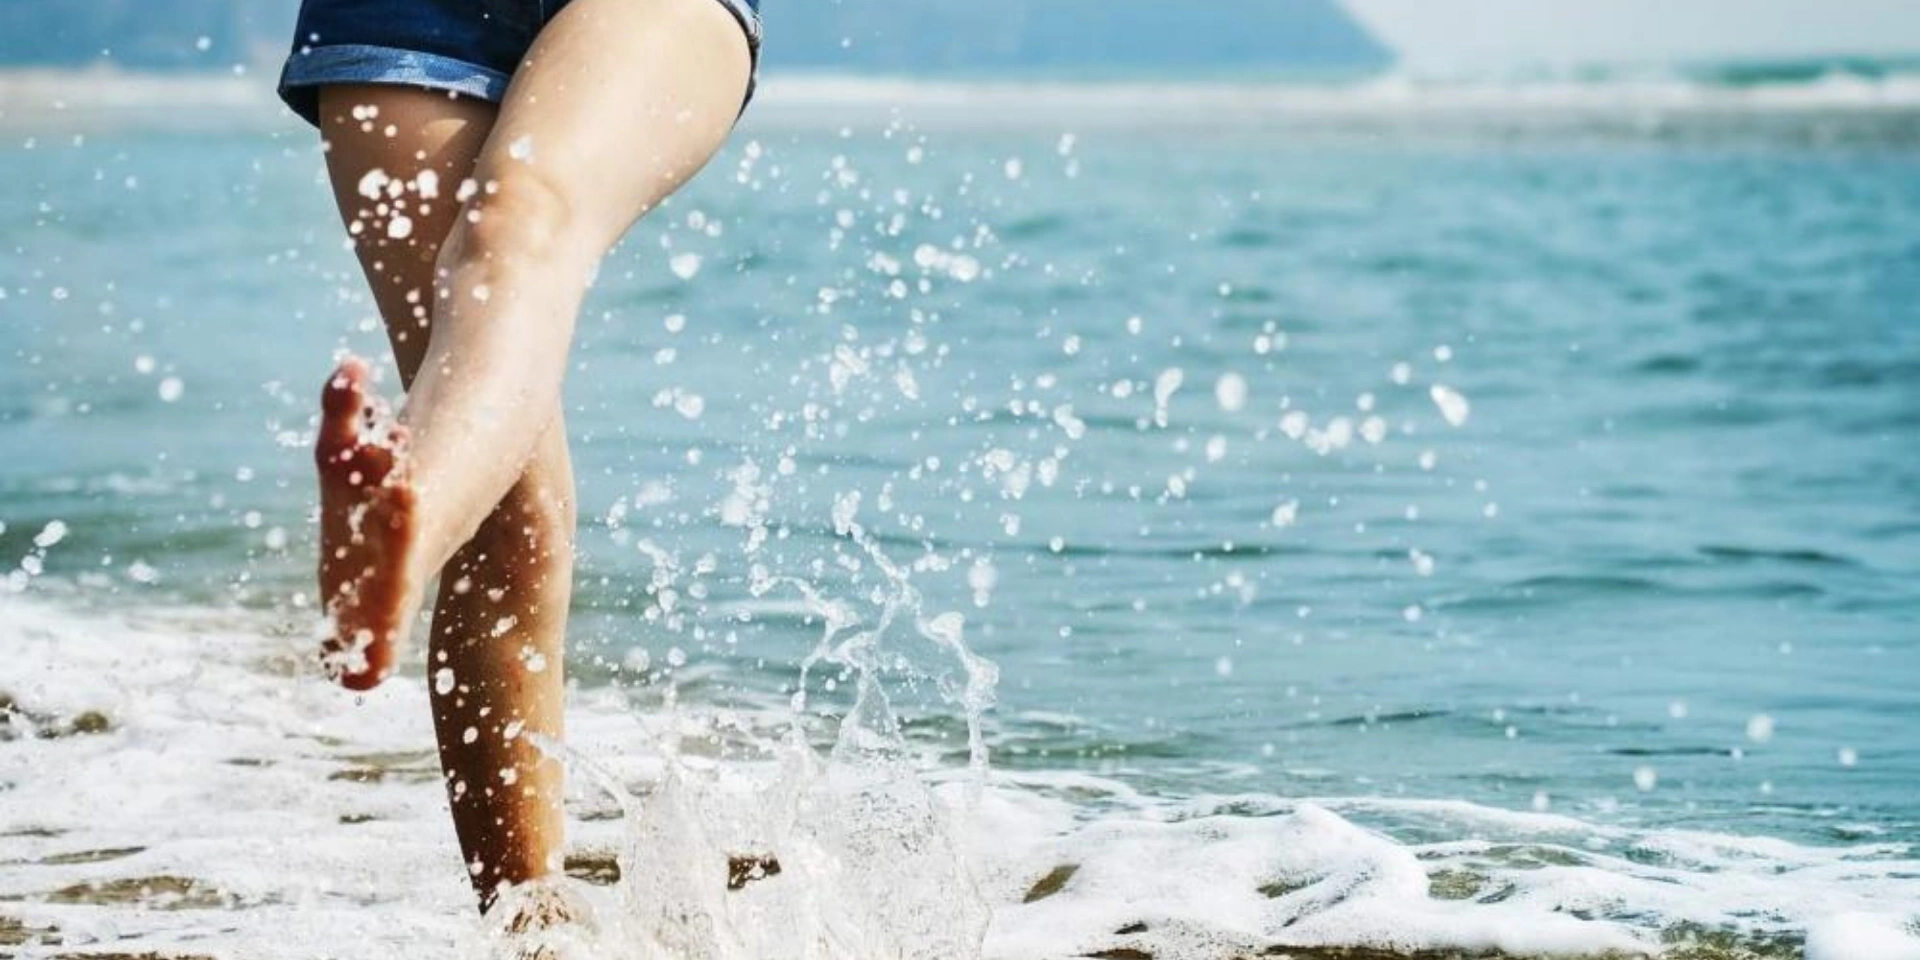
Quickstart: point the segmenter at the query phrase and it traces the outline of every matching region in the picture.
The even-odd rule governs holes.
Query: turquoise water
[[[850,597],[876,588],[875,566],[833,528],[839,502],[938,608],[964,611],[972,645],[1001,668],[988,737],[997,769],[1096,772],[1156,793],[1461,799],[1594,821],[1777,836],[1801,842],[1920,841],[1920,693],[1920,139],[1913,111],[1755,111],[1648,119],[1639,113],[1440,121],[1410,116],[1082,124],[1071,112],[944,124],[874,109],[833,124],[755,117],[712,169],[608,260],[581,326],[568,398],[584,516],[572,671],[589,688],[650,672],[634,696],[650,703],[666,678],[697,702],[780,703],[818,632],[802,613],[749,595],[753,564]],[[0,550],[15,590],[75,608],[247,607],[296,615],[310,566],[308,419],[333,350],[382,350],[305,131],[271,124],[188,133],[130,126],[8,130],[0,142]],[[955,670],[904,640],[896,676],[913,737],[958,762],[966,733],[940,692]],[[1458,427],[1433,399],[1437,383],[1471,405]],[[674,561],[672,599],[653,586],[662,555]]]

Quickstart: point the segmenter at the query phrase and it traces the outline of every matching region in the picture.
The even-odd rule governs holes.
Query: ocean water
[[[752,957],[965,955],[1232,958],[1324,946],[1585,955],[1920,957],[1920,445],[1920,92],[1898,71],[1719,83],[1675,78],[1346,88],[773,84],[724,155],[608,258],[581,322],[568,398],[583,517],[571,655],[580,871],[599,863],[600,954]],[[365,699],[330,691],[300,657],[312,628],[310,436],[316,391],[338,350],[385,355],[371,307],[332,214],[311,135],[224,86],[161,118],[167,90],[129,83],[75,91],[43,76],[0,90],[0,634],[0,946],[224,956],[331,956],[344,929],[375,955],[465,955],[490,949],[467,910],[431,752],[420,669]],[[743,844],[781,856],[783,875],[730,895],[708,867]]]

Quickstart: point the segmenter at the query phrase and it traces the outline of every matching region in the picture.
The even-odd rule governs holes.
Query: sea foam
[[[1613,826],[1441,800],[1277,796],[1151,797],[1117,780],[1064,771],[991,772],[929,766],[895,741],[871,750],[783,741],[781,710],[734,712],[684,703],[643,713],[618,689],[576,690],[570,715],[573,829],[570,865],[596,917],[593,956],[1055,958],[1129,949],[1167,960],[1241,957],[1276,947],[1362,946],[1399,952],[1452,948],[1531,956],[1661,953],[1669,943],[1711,933],[1817,960],[1919,958],[1920,863],[1902,843],[1815,847],[1762,838]],[[483,956],[496,947],[472,912],[432,751],[423,678],[403,677],[360,699],[330,688],[305,663],[305,635],[253,613],[174,608],[103,615],[13,596],[0,609],[0,647],[13,704],[0,751],[0,915],[17,922],[28,944],[251,957],[303,957],[348,941],[364,956]],[[780,871],[729,890],[728,857],[772,857]]]
[[[1866,73],[1839,68],[1745,83],[1673,69],[1607,69],[1587,73],[1439,74],[1402,70],[1342,80],[1167,78],[1127,79],[897,77],[804,72],[766,76],[745,120],[774,128],[835,129],[851,122],[907,120],[922,126],[1009,127],[1073,125],[1076,129],[1184,129],[1266,123],[1294,126],[1388,125],[1401,135],[1434,125],[1449,130],[1493,120],[1562,129],[1571,125],[1606,135],[1647,136],[1650,124],[1763,117],[1802,116],[1823,130],[1837,119],[1903,118],[1920,107],[1920,66],[1892,64]],[[272,83],[263,75],[161,75],[111,70],[15,70],[0,70],[0,129],[296,129],[300,123],[274,96]],[[1604,121],[1632,120],[1615,128]]]

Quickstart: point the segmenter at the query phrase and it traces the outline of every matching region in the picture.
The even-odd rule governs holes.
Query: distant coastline
[[[1145,68],[1368,69],[1389,65],[1397,56],[1335,0],[1095,0],[839,0],[829,2],[766,3],[765,64],[774,69],[823,68],[854,71],[913,72]],[[294,3],[247,0],[11,0],[0,7],[0,65],[76,67],[103,60],[136,70],[179,72],[219,71],[234,63],[274,59],[288,48],[294,33]]]

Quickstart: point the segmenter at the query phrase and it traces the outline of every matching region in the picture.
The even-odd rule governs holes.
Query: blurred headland
[[[1392,53],[1333,0],[1019,0],[770,0],[763,5],[769,39],[766,50],[767,69],[922,75],[1091,72],[1137,76],[1162,71],[1225,73],[1378,69],[1392,63]],[[296,4],[293,0],[9,0],[0,7],[0,67],[73,68],[107,64],[129,71],[214,72],[239,63],[269,64],[290,45]]]

